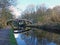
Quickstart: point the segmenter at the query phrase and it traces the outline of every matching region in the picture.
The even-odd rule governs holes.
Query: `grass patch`
[[[10,40],[10,44],[13,45],[17,45],[17,43],[13,33],[13,29],[10,30],[10,36],[9,34]]]

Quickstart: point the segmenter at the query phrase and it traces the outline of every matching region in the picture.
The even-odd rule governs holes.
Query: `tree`
[[[23,16],[22,17],[26,19],[26,18],[32,20],[34,21],[32,22],[36,22],[40,21],[41,16],[47,15],[46,14],[46,7],[42,5],[41,6],[37,6],[37,7],[33,5],[29,5],[23,13]]]
[[[29,4],[22,14],[23,16],[21,17],[27,19],[31,20],[33,18],[34,14],[33,14],[35,11],[35,7],[32,3],[30,6]]]
[[[51,18],[52,22],[60,23],[60,6],[57,6],[52,9],[52,14]]]
[[[42,6],[30,7],[30,6],[27,8],[26,9],[22,14],[24,14],[21,16],[25,19],[29,19],[34,21],[32,22],[35,22],[39,24],[42,24],[40,23],[44,24],[48,24],[51,23],[49,24],[54,23],[60,23],[60,6],[56,6],[51,9],[50,8],[46,8],[44,5],[40,5]]]
[[[2,9],[0,13],[1,16],[0,21],[3,26],[6,27],[6,21],[12,18],[14,16],[9,12],[11,11],[7,8],[12,5],[12,0],[0,0],[0,7],[1,5],[0,9]]]

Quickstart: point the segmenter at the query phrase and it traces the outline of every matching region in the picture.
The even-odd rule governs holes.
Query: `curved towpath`
[[[10,45],[9,36],[9,34],[10,30],[8,29],[0,29],[0,45]]]

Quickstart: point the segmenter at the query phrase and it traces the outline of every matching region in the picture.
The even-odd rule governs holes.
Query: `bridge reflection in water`
[[[22,32],[23,31],[23,33],[19,33],[17,38],[16,38],[18,45],[60,45],[60,35],[55,33],[51,33],[51,32],[44,31],[40,29],[36,29],[36,28],[33,29],[33,28],[32,29],[28,27],[27,29],[25,26],[28,24],[29,24],[27,21],[25,22],[25,21],[22,21],[21,20],[20,21],[18,20],[18,21],[14,20],[11,24],[9,23],[11,26],[15,29],[18,30],[18,33],[20,29],[20,32]],[[29,30],[26,32],[26,30]],[[16,34],[14,34],[16,36]],[[14,25],[11,25],[14,24]],[[20,28],[20,27],[22,27]],[[31,24],[31,23],[30,23]]]
[[[17,30],[19,32],[15,32],[13,33],[18,33],[21,32],[19,33],[31,30],[31,28],[30,27],[26,27],[26,26],[31,24],[33,23],[29,20],[21,19],[12,19],[7,21],[7,25],[9,25],[15,30],[13,31]]]
[[[18,37],[16,37],[16,39],[18,43],[18,45],[60,45],[60,35],[53,33],[48,32],[36,29],[33,29],[27,32],[20,33],[19,32]],[[14,35],[16,36],[16,34]]]

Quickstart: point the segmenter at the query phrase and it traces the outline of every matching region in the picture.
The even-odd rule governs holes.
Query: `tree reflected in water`
[[[21,33],[21,34],[22,41],[23,39],[26,44],[27,45],[60,45],[60,35],[59,34],[51,33],[45,31],[33,29],[34,30],[31,30],[27,32]]]

